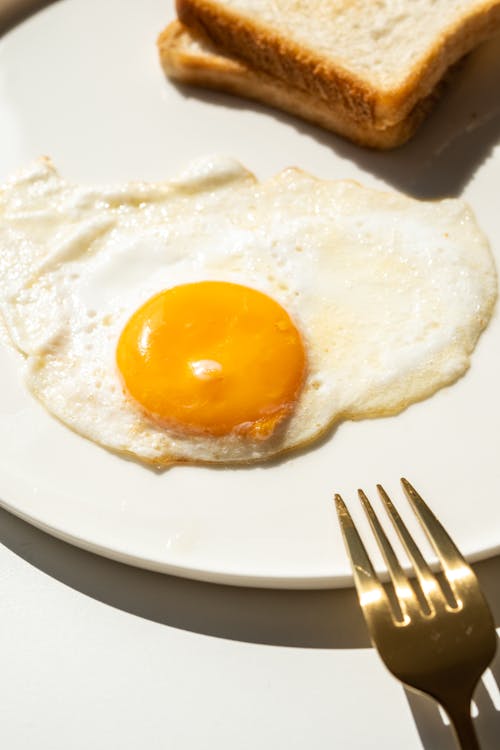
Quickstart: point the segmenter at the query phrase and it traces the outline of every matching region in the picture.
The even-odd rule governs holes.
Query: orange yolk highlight
[[[205,281],[178,286],[161,292],[150,299],[131,316],[120,337],[117,349],[117,364],[128,392],[150,416],[162,423],[179,428],[184,432],[222,436],[234,431],[259,439],[267,439],[280,422],[291,413],[304,379],[306,358],[301,337],[286,311],[270,297],[251,288],[229,282]]]

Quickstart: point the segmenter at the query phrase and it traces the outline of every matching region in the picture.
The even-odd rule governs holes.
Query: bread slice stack
[[[412,136],[438,97],[447,74],[457,61],[500,29],[500,0],[177,0],[178,18],[163,31],[158,40],[160,59],[167,75],[177,81],[221,90],[266,103],[301,117],[367,147],[387,149],[401,145]]]

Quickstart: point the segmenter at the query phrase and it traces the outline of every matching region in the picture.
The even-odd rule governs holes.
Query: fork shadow
[[[500,643],[497,643],[497,652],[486,678],[484,675],[475,692],[474,701],[477,711],[474,722],[482,750],[497,750],[500,745]],[[405,689],[405,693],[418,730],[423,747],[427,750],[456,750],[456,742],[451,728],[444,720],[434,701],[424,695]],[[477,564],[474,567],[484,593],[488,599],[498,633],[500,633],[500,592],[498,584],[500,577],[500,556]]]
[[[443,716],[432,699],[426,696],[405,689],[405,694],[424,748],[428,750],[456,750],[457,745],[450,725],[443,720]],[[492,696],[482,680],[479,684],[474,695],[475,710],[473,719],[482,750],[498,750],[500,739],[500,705],[498,701],[500,694],[498,687],[500,680],[500,654],[498,651],[491,668],[491,674],[496,684],[493,688],[496,696]]]

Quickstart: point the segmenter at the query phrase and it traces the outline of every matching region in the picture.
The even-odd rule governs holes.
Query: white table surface
[[[13,750],[102,750],[138,750],[214,748],[221,750],[255,748],[323,750],[329,748],[356,749],[452,750],[454,744],[433,703],[425,698],[408,694],[391,678],[372,649],[352,590],[305,592],[239,589],[178,579],[122,565],[79,550],[49,536],[2,510],[0,514],[0,576],[1,598],[0,639],[0,733],[3,747]],[[500,732],[499,695],[481,685],[476,696],[479,712],[476,722],[484,750],[497,749]],[[500,557],[475,566],[500,626]],[[498,656],[492,670],[500,682],[500,661]]]
[[[7,750],[114,750],[215,748],[219,750],[257,748],[280,750],[334,748],[365,750],[372,748],[445,750],[455,747],[449,729],[444,725],[433,702],[408,693],[388,674],[370,645],[353,590],[305,592],[240,589],[188,581],[136,569],[95,556],[53,538],[0,509],[0,741]],[[493,681],[500,682],[500,660],[498,655],[490,677],[489,693],[482,684],[477,692],[477,727],[484,750],[498,748],[500,735],[500,695]],[[475,566],[500,627],[500,557]],[[11,24],[37,4],[37,0],[0,0],[4,23]]]

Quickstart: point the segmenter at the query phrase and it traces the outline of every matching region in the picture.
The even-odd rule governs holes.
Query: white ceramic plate
[[[500,398],[500,322],[497,315],[479,342],[470,372],[458,383],[395,418],[344,424],[317,447],[281,462],[252,468],[224,469],[177,467],[160,474],[111,454],[77,436],[51,418],[25,390],[18,376],[17,360],[5,346],[1,350],[2,386],[0,390],[0,499],[4,507],[60,537],[104,555],[149,568],[212,581],[263,586],[302,587],[340,586],[351,580],[331,500],[334,489],[353,499],[357,486],[370,490],[381,481],[399,498],[398,479],[403,474],[415,482],[469,558],[477,558],[499,550],[500,536]],[[463,194],[472,205],[496,252],[500,254],[500,150],[497,145],[500,127],[500,45],[496,39],[473,56],[443,102],[411,144],[391,153],[370,153],[287,116],[225,96],[178,89],[164,79],[155,50],[155,37],[175,12],[164,0],[68,0],[52,5],[13,30],[0,41],[0,179],[41,153],[50,155],[64,177],[93,183],[135,179],[159,180],[172,176],[192,158],[214,152],[234,155],[263,179],[293,163],[325,178],[355,178],[372,186],[387,186],[428,198]]]

